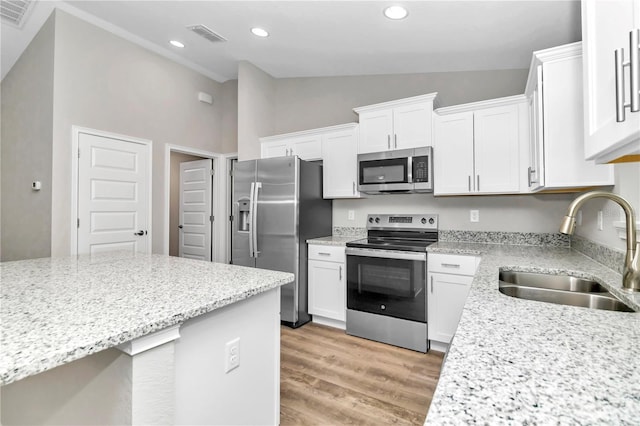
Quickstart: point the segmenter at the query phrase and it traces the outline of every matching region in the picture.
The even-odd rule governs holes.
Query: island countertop
[[[158,255],[137,254],[133,255],[112,254],[90,257],[48,258],[0,263],[0,384],[4,385],[165,328],[291,282],[294,278],[294,274]]]
[[[637,424],[640,414],[640,312],[630,313],[606,311],[524,300],[503,295],[498,290],[498,273],[500,269],[552,273],[571,273],[596,280],[636,309],[640,311],[640,293],[630,294],[622,292],[620,274],[569,248],[515,246],[495,244],[445,243],[440,242],[429,247],[429,253],[481,255],[481,261],[477,270],[456,333],[451,343],[425,424]]]

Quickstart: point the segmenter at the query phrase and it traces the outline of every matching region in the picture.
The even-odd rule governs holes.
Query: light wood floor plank
[[[297,329],[281,327],[281,425],[372,425],[377,424],[422,425],[436,386],[444,354],[437,352],[421,353],[347,335],[344,331],[311,323]]]

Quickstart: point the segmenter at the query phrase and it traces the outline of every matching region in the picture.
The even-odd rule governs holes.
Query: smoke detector
[[[201,24],[196,25],[187,26],[187,30],[188,29],[199,35],[212,42],[223,42],[227,40],[220,35],[216,33],[209,28]]]
[[[21,28],[25,21],[35,1],[36,0],[0,0],[0,15],[3,21],[13,25],[19,28]]]

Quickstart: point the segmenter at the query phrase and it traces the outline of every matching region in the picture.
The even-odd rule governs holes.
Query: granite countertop
[[[469,293],[460,322],[448,353],[425,424],[637,424],[640,414],[640,312],[625,313],[590,309],[531,301],[505,296],[498,291],[498,269],[558,273],[572,273],[597,280],[636,309],[640,311],[640,294],[629,295],[621,291],[621,275],[574,250],[567,248],[440,242],[427,248],[430,253],[444,253],[481,255],[481,260]]]
[[[349,242],[364,238],[363,236],[347,236],[334,235],[330,236],[311,239],[308,239],[307,242],[309,244],[323,245],[338,246],[345,246],[347,242]]]
[[[0,297],[0,384],[4,385],[162,329],[288,283],[294,279],[293,274],[158,255],[110,255],[50,258],[0,263],[1,292]]]

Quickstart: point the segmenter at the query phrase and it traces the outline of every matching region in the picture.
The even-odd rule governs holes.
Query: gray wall
[[[51,243],[53,256],[67,255],[70,249],[71,139],[71,129],[74,125],[152,140],[152,242],[152,252],[161,253],[168,237],[165,233],[165,206],[168,201],[165,197],[165,144],[174,144],[218,153],[229,148],[221,143],[223,99],[222,85],[193,71],[63,12],[56,12],[55,72],[54,77],[54,105],[52,218]],[[199,91],[207,92],[215,98],[212,106],[196,100]]]
[[[496,70],[488,71],[392,75],[276,79],[275,130],[277,134],[357,121],[358,116],[351,110],[355,107],[434,92],[438,92],[439,106],[448,106],[524,93],[528,70]],[[367,213],[435,213],[440,215],[440,225],[443,229],[488,231],[557,232],[559,223],[573,195],[551,195],[438,197],[431,195],[396,195],[372,196],[366,199],[352,200],[333,200],[333,226],[364,227]],[[480,223],[470,223],[469,217],[469,209],[480,209]],[[348,210],[354,210],[356,220],[348,220]]]
[[[0,114],[2,118],[1,141],[1,209],[1,259],[5,261],[49,256],[51,247],[52,183],[52,151],[54,76],[54,18],[49,18],[1,84],[1,107]],[[41,191],[32,191],[31,184],[35,179],[43,182]]]
[[[361,76],[335,77],[298,78],[277,79],[276,101],[275,132],[278,134],[358,121],[357,117],[352,108],[413,96],[436,92],[441,106],[447,106],[524,93],[528,70],[495,70],[489,71]]]
[[[624,221],[624,215],[622,210],[616,203],[599,199],[593,199],[584,204],[582,208],[583,220],[582,225],[576,227],[576,234],[601,244],[615,249],[626,250],[626,240],[622,240],[619,236],[617,231],[612,224],[615,221]],[[614,165],[615,177],[615,185],[613,192],[620,195],[630,202],[636,214],[636,221],[640,221],[640,179],[640,163],[636,162],[634,163],[622,163]],[[597,215],[599,210],[603,210],[603,231],[598,230],[597,223]]]
[[[275,129],[276,81],[277,80],[247,61],[239,62],[238,81],[238,157],[239,161],[260,158],[261,153],[258,137],[274,135]]]

